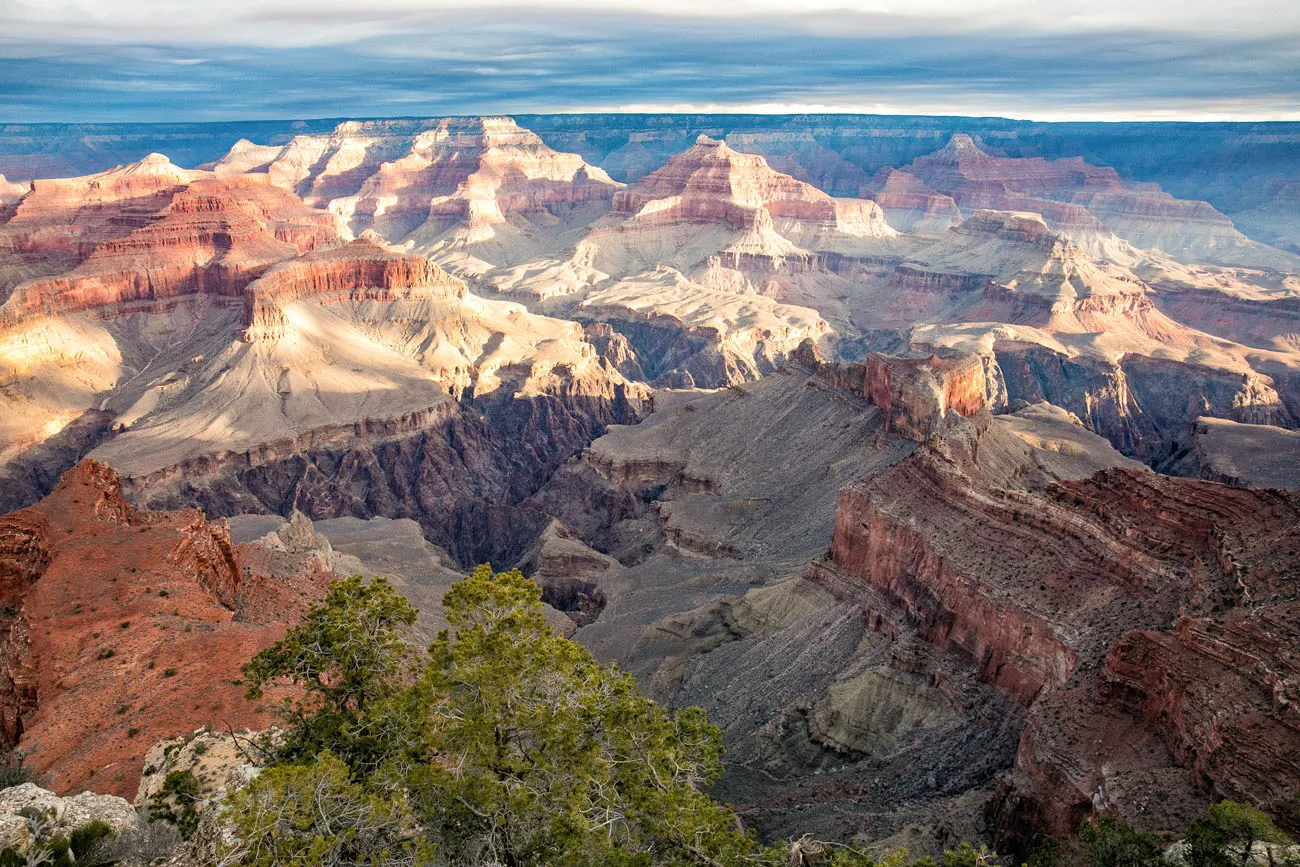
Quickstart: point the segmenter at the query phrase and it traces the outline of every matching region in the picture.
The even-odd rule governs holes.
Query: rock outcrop
[[[464,283],[450,276],[423,256],[393,253],[364,238],[332,249],[298,258],[275,267],[249,286],[243,296],[245,339],[251,341],[284,338],[287,325],[284,308],[303,298],[310,298],[320,303],[404,301],[416,296],[442,300],[462,299],[466,291]]]
[[[696,144],[632,186],[615,193],[610,217],[625,221],[620,228],[624,232],[682,225],[714,224],[741,234],[722,254],[722,264],[735,267],[746,254],[796,262],[807,260],[808,242],[838,236],[846,242],[853,238],[887,238],[894,234],[877,205],[863,200],[835,199],[816,188],[772,169],[761,156],[737,152],[724,143],[702,135]]]
[[[89,308],[140,301],[161,301],[181,295],[199,293],[237,297],[243,287],[276,263],[339,242],[328,215],[305,207],[294,197],[269,185],[240,179],[225,181],[198,179],[180,189],[154,214],[140,216],[148,222],[124,236],[99,239],[77,266],[66,274],[19,283],[0,312],[7,325],[33,315],[59,315]],[[72,200],[31,235],[15,239],[29,254],[44,233],[60,230],[60,220],[77,220],[84,205]],[[152,169],[165,179],[185,180],[159,166]],[[17,219],[5,229],[14,230]]]
[[[893,168],[884,168],[859,192],[862,197],[872,199],[881,207],[889,224],[900,231],[913,233],[942,232],[961,221],[961,212],[952,197],[939,193],[913,174]]]
[[[921,442],[951,426],[955,418],[971,416],[989,408],[988,399],[990,392],[984,364],[979,357],[971,355],[943,357],[904,358],[875,353],[863,364],[818,365],[818,376],[837,387],[858,395],[880,409],[884,417],[886,430]]]
[[[1067,834],[1094,810],[1109,810],[1149,830],[1179,830],[1211,799],[1233,797],[1280,809],[1300,772],[1290,749],[1300,732],[1289,698],[1295,673],[1280,649],[1296,641],[1294,602],[1300,576],[1292,561],[1300,539],[1300,499],[1286,492],[1247,491],[1124,468],[1037,488],[1025,476],[996,471],[995,449],[977,420],[922,448],[910,459],[842,492],[830,558],[836,569],[885,598],[928,643],[955,654],[1028,709],[1027,724],[997,815],[1005,844],[1032,826]]]
[[[247,702],[233,681],[250,655],[273,641],[323,589],[329,573],[298,575],[289,580],[272,580],[246,571],[223,523],[210,523],[194,510],[170,513],[136,510],[123,499],[116,473],[105,465],[86,460],[68,472],[57,489],[35,506],[0,518],[0,577],[5,603],[0,701],[5,747],[14,748],[60,792],[86,787],[114,794],[133,795],[143,766],[143,745],[194,727],[195,723],[265,726],[266,712]]]
[[[139,818],[134,807],[121,797],[84,792],[66,797],[61,797],[32,783],[24,783],[0,791],[0,850],[12,849],[33,863],[41,863],[41,846],[55,837],[67,838],[75,831],[95,822],[103,822],[117,835],[134,828]]]
[[[1230,219],[1207,203],[1176,199],[1153,184],[1127,184],[1113,168],[1089,165],[1081,156],[1056,159],[999,157],[984,151],[968,134],[954,134],[946,146],[903,167],[903,171],[953,199],[962,210],[991,209],[1039,213],[1052,227],[1071,236],[1080,245],[1101,252],[1111,232],[1140,248],[1156,248],[1181,259],[1287,270],[1295,266],[1286,254],[1254,242],[1236,230]]]
[[[1274,425],[1245,424],[1228,420],[1203,417],[1195,422],[1195,453],[1198,475],[1202,478],[1240,487],[1300,489],[1300,432],[1282,429]]]
[[[555,152],[532,133],[504,116],[397,121],[342,122],[330,135],[301,135],[275,151],[242,141],[215,166],[219,175],[252,174],[300,195],[310,205],[331,211],[343,233],[352,238],[368,232],[474,276],[523,262],[547,249],[552,236],[572,228],[575,211],[590,221],[604,212],[618,184],[576,154]]]

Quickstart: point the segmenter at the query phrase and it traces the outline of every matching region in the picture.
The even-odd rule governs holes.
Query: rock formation
[[[1300,721],[1274,695],[1291,689],[1292,665],[1278,650],[1295,641],[1293,599],[1300,574],[1293,567],[1300,503],[1291,493],[1247,491],[1127,469],[1105,470],[1085,480],[1055,482],[1038,492],[994,470],[977,423],[973,432],[948,438],[862,484],[843,489],[829,559],[846,580],[858,579],[905,616],[926,642],[955,654],[1028,709],[1027,724],[998,816],[1007,842],[1024,829],[1041,826],[1048,833],[1070,833],[1093,810],[1110,810],[1148,829],[1178,831],[1203,808],[1206,798],[1238,798],[1280,809],[1300,770],[1287,753],[1300,731]],[[1112,748],[1117,737],[1127,745],[1122,756]]]
[[[343,122],[329,135],[299,135],[278,151],[241,141],[214,166],[219,175],[252,174],[301,195],[308,204],[331,211],[345,235],[358,236],[366,232],[474,274],[524,261],[544,251],[548,242],[539,239],[573,226],[574,211],[589,220],[601,215],[618,186],[601,170],[587,164],[577,155],[556,152],[511,119],[485,117],[414,121]]]
[[[1189,261],[1206,261],[1229,265],[1251,265],[1286,270],[1295,266],[1286,255],[1252,241],[1236,230],[1230,219],[1205,202],[1179,200],[1151,184],[1126,184],[1113,168],[1094,166],[1077,157],[1054,160],[997,157],[980,148],[968,134],[955,134],[946,146],[907,165],[902,170],[951,197],[963,210],[988,209],[1037,212],[1054,228],[1066,232],[1085,247],[1110,231],[1140,248],[1155,248]]]
[[[1195,456],[1198,467],[1197,473],[1202,478],[1239,487],[1300,490],[1300,432],[1285,430],[1270,424],[1246,424],[1223,419],[1203,417],[1195,423]]]
[[[297,199],[265,184],[241,180],[223,181],[199,179],[178,190],[156,214],[139,216],[148,222],[124,236],[99,240],[75,268],[57,277],[40,278],[19,284],[0,310],[0,328],[36,315],[59,315],[95,307],[139,301],[160,301],[186,294],[201,293],[237,297],[243,287],[276,263],[339,242],[327,215],[307,209]],[[20,236],[29,216],[28,209],[32,196],[27,199],[7,228],[13,232],[13,241],[29,256],[41,250],[45,233],[61,230],[60,219],[79,219],[81,205],[72,201],[61,214],[49,213],[50,221]],[[153,165],[150,170],[170,179],[166,165]],[[91,243],[90,238],[79,238],[78,246]]]
[[[250,655],[272,642],[323,588],[329,572],[299,574],[288,580],[270,579],[246,571],[223,523],[210,523],[194,510],[167,513],[136,510],[123,499],[116,472],[103,464],[86,460],[69,471],[56,489],[39,504],[0,518],[0,572],[6,604],[0,701],[5,745],[22,751],[28,763],[59,791],[89,789],[133,796],[141,772],[146,744],[206,724],[264,727],[268,716],[243,698],[243,690],[232,682]]]
[[[32,783],[24,783],[0,791],[0,850],[11,849],[39,864],[41,844],[56,836],[69,837],[72,832],[96,821],[106,823],[116,835],[131,831],[139,819],[134,807],[120,796],[100,795],[88,791],[68,797],[61,797]]]
[[[937,192],[916,176],[898,169],[884,168],[861,190],[860,196],[874,200],[881,207],[889,224],[901,231],[912,233],[943,232],[961,220],[961,212],[951,197]]]

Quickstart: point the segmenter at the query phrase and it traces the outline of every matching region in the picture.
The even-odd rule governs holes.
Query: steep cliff
[[[1300,537],[1300,498],[1276,491],[1247,491],[1124,468],[1104,470],[1089,478],[1037,486],[1030,477],[998,471],[992,442],[977,420],[920,449],[912,458],[842,492],[830,558],[836,569],[858,580],[905,618],[926,642],[954,653],[1029,710],[1014,769],[995,810],[1003,842],[1024,843],[1031,828],[1066,834],[1094,809],[1110,810],[1149,830],[1178,830],[1211,798],[1236,797],[1280,809],[1300,770],[1287,748],[1300,732],[1289,702],[1273,700],[1293,688],[1291,663],[1277,654],[1294,639],[1292,603],[1300,576],[1292,563]]]
[[[233,681],[250,655],[273,641],[322,589],[326,575],[300,575],[287,580],[270,580],[246,571],[223,523],[210,523],[194,510],[162,514],[134,509],[123,498],[115,471],[88,460],[69,470],[58,487],[38,505],[0,517],[0,592],[6,598],[0,676],[0,716],[5,746],[20,749],[34,769],[47,774],[57,792],[86,788],[131,797],[139,780],[145,745],[207,724],[263,727],[269,721],[265,712],[249,704]]]
[[[20,283],[0,311],[0,326],[34,315],[61,315],[89,308],[140,301],[161,301],[194,292],[236,297],[242,288],[275,263],[339,242],[329,215],[306,208],[294,197],[266,184],[237,179],[226,181],[199,179],[176,191],[169,202],[140,227],[123,236],[99,240],[76,268],[62,275]],[[72,201],[61,215],[53,214],[42,232],[58,230],[60,219],[77,219],[84,202]]]

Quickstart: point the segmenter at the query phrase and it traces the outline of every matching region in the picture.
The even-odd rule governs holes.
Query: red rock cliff
[[[1300,496],[1283,491],[1250,491],[1130,469],[1110,468],[1082,481],[1057,483],[1040,492],[1014,488],[1016,475],[989,474],[998,446],[976,424],[950,432],[883,474],[843,489],[830,555],[837,567],[893,601],[926,640],[971,661],[983,678],[1004,689],[1029,709],[1016,764],[997,811],[1002,842],[1013,843],[1026,827],[1070,834],[1093,809],[1113,812],[1150,830],[1179,830],[1212,799],[1231,796],[1284,812],[1285,801],[1300,784],[1300,720],[1294,706],[1298,674],[1291,650],[1300,638],[1295,596],[1300,589]]]
[[[244,297],[244,323],[247,328],[246,340],[264,339],[282,334],[285,324],[283,308],[303,297],[318,297],[327,301],[362,300],[389,301],[419,293],[436,297],[463,297],[466,287],[423,256],[392,253],[367,240],[359,239],[341,247],[308,255],[276,267],[248,287]]]
[[[88,459],[67,472],[56,490],[37,505],[0,518],[0,595],[7,601],[0,629],[0,734],[61,792],[89,789],[132,797],[147,745],[203,725],[264,727],[267,715],[243,699],[241,688],[231,683],[248,657],[274,640],[302,611],[308,598],[323,590],[321,575],[292,585],[244,573],[224,523],[210,523],[194,510],[166,513],[134,510],[123,500],[115,471]]]

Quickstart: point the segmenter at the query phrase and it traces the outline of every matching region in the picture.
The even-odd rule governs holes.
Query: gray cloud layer
[[[1152,117],[1300,119],[1300,25],[1290,3],[1279,3],[1272,27],[1265,26],[1269,3],[1255,3],[1230,25],[1182,27],[1204,11],[1194,3],[1163,30],[1067,20],[1054,27],[1038,14],[1016,24],[1007,13],[1019,0],[1000,3],[1003,13],[983,21],[957,15],[834,12],[719,17],[551,8],[538,3],[516,8],[429,10],[427,5],[376,0],[368,18],[358,18],[359,3],[236,0],[228,23],[177,18],[186,4],[123,0],[122,15],[92,18],[79,3],[0,0],[0,122],[195,120],[563,111],[630,108],[824,108],[862,111],[1004,115],[1047,119]]]

